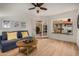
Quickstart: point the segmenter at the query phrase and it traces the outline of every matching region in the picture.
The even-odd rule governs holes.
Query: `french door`
[[[36,37],[47,37],[47,24],[42,21],[36,21],[36,28],[35,26],[36,30]]]

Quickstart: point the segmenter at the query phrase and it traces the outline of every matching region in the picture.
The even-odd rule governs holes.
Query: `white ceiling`
[[[78,8],[79,4],[75,3],[69,3],[71,4],[67,3],[46,3],[42,6],[45,7],[49,10],[46,11],[42,10],[41,9],[39,14],[35,12],[37,11],[35,9],[33,10],[27,10],[32,7],[33,7],[33,5],[29,3],[18,3],[10,4],[12,3],[8,4],[7,3],[5,4],[6,3],[2,4],[1,2],[0,7],[0,14],[19,14],[17,15],[22,14],[28,14],[40,16],[47,16],[54,15],[68,11],[73,10]]]

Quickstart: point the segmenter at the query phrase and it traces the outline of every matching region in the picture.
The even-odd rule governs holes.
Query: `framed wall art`
[[[11,28],[11,21],[9,20],[2,20],[2,28]]]
[[[13,27],[15,28],[19,28],[20,24],[18,21],[13,21]]]
[[[26,28],[26,23],[25,22],[21,22],[20,26],[21,24],[21,28]]]

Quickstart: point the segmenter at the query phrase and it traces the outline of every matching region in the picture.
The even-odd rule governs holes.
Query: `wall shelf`
[[[71,25],[73,25],[72,21],[65,21],[59,20],[57,21],[53,21],[53,33],[56,33],[59,34],[57,33],[62,34],[72,35],[73,33],[73,26]]]

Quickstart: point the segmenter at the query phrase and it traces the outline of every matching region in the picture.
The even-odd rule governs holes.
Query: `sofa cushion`
[[[21,31],[17,31],[17,38],[19,39],[23,38],[22,37]]]
[[[3,41],[7,40],[7,33],[6,32],[2,32],[2,37],[1,41]]]
[[[12,40],[17,39],[17,32],[7,32],[7,38],[8,40]]]
[[[1,44],[2,36],[0,36],[0,50],[1,48]]]
[[[29,36],[27,31],[23,32],[21,32],[22,34],[22,38],[25,38]]]

